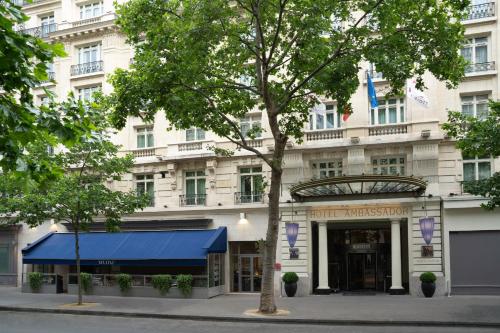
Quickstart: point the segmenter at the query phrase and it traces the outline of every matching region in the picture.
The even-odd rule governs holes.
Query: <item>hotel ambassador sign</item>
[[[409,217],[410,211],[410,207],[381,205],[379,206],[359,206],[339,207],[325,206],[312,208],[308,213],[310,220],[318,221],[325,220],[338,220],[361,219],[381,219],[404,218]]]

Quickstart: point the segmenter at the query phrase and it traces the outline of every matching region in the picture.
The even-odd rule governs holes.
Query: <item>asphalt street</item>
[[[381,326],[377,327],[355,326],[327,326],[309,325],[241,323],[154,319],[88,316],[59,314],[0,312],[0,333],[26,333],[30,332],[43,333],[57,333],[61,332],[80,333],[130,333],[134,332],[149,333],[167,332],[172,333],[238,333],[242,332],[271,333],[293,333],[316,332],[321,333],[325,332],[346,333],[423,333],[464,333],[468,332],[487,333],[499,332],[500,330],[492,329],[425,327],[387,327]]]

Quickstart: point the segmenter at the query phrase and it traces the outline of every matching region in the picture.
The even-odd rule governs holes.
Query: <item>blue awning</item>
[[[145,266],[202,266],[206,264],[207,254],[212,253],[225,253],[227,249],[227,230],[224,226],[217,229],[207,230],[146,231],[122,232],[113,233],[101,232],[80,233],[80,251],[81,265]],[[22,250],[24,264],[44,264],[75,265],[75,238],[73,233],[50,233]]]

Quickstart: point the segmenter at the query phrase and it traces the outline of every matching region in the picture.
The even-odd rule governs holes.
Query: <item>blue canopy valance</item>
[[[144,266],[206,266],[207,254],[212,253],[225,253],[227,249],[227,230],[224,226],[217,229],[205,230],[146,231],[120,232],[115,233],[101,232],[80,233],[80,249],[81,265]],[[22,250],[24,264],[43,264],[76,265],[74,233],[50,233]]]

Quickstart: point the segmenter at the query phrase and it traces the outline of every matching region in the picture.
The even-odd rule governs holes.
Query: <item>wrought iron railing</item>
[[[403,134],[408,132],[408,129],[406,124],[401,124],[399,125],[376,125],[369,128],[369,136],[394,135],[397,134]]]
[[[98,72],[103,71],[103,61],[101,60],[102,61],[97,61],[85,63],[74,65],[71,66],[71,76],[86,74]]]
[[[92,282],[92,286],[110,287],[118,285],[118,274],[92,274],[91,277]],[[131,275],[132,281],[132,287],[152,287],[152,281],[153,275]],[[208,279],[206,275],[194,275],[192,287],[208,287]],[[68,285],[77,285],[77,274],[68,274]],[[176,287],[176,277],[177,276],[173,275],[173,286]]]
[[[19,30],[22,34],[25,34],[30,35],[36,37],[43,38],[48,37],[51,32],[53,32],[57,31],[57,24],[55,23],[51,23],[53,24],[49,24],[31,28]]]
[[[234,194],[235,198],[235,204],[252,203],[263,203],[264,201],[264,193],[262,192],[237,192]]]
[[[468,14],[467,15],[464,19],[464,21],[479,19],[489,17],[491,17],[495,15],[495,3],[493,2],[489,2],[491,3],[486,3],[482,4],[474,5],[469,6]]]
[[[206,194],[188,194],[184,195],[180,195],[179,198],[180,202],[180,206],[202,206],[206,204]]]
[[[496,70],[495,69],[495,61],[490,61],[492,62],[474,63],[468,64],[465,68],[465,73],[473,73]]]

